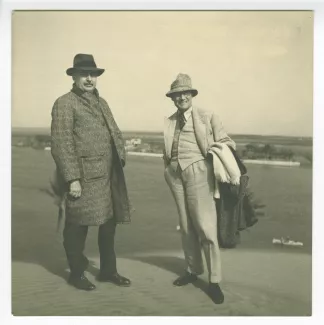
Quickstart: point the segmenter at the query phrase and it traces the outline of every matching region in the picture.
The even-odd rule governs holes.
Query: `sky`
[[[176,109],[173,103],[165,94],[179,73],[189,74],[194,88],[198,89],[199,95],[192,100],[194,105],[214,111],[219,115],[228,133],[235,134],[246,134],[312,136],[313,128],[313,13],[309,11],[19,11],[14,11],[12,22],[12,127],[49,127],[51,122],[51,111],[54,101],[71,89],[72,80],[65,72],[67,68],[72,67],[75,53],[93,53],[97,66],[105,69],[105,73],[98,78],[97,87],[101,96],[106,99],[121,130],[162,131],[165,117],[171,115]]]

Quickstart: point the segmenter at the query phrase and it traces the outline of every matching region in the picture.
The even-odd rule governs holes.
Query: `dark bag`
[[[253,204],[251,192],[248,189],[249,178],[246,174],[247,170],[245,166],[238,156],[235,150],[230,148],[235,158],[241,172],[240,183],[239,185],[234,185],[226,183],[219,183],[220,191],[220,198],[215,200],[217,215],[217,224],[218,240],[220,248],[234,248],[240,241],[240,231],[252,226],[258,221],[257,215],[261,214],[256,212],[255,208],[264,207],[260,205],[257,206]]]
[[[218,238],[219,246],[223,248],[234,248],[240,241],[240,230],[246,229],[247,225],[244,216],[244,204],[249,177],[246,175],[242,175],[240,179],[240,185],[235,185],[224,183],[220,184],[220,199],[216,199],[217,220],[218,226],[217,228],[218,232]]]

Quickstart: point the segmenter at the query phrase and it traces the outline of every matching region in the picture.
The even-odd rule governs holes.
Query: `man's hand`
[[[81,195],[82,190],[80,181],[78,180],[74,181],[73,180],[70,184],[70,190],[69,194],[73,197],[75,198],[79,198]]]

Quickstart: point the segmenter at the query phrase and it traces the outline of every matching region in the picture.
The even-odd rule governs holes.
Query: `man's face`
[[[172,95],[172,99],[175,105],[179,110],[183,112],[190,108],[192,104],[192,93],[189,91],[184,91],[186,92],[175,93]]]
[[[81,72],[77,72],[73,77],[73,79],[77,87],[81,89],[83,91],[93,92],[93,91],[96,87],[97,80],[97,76],[95,73],[87,72],[79,71]]]

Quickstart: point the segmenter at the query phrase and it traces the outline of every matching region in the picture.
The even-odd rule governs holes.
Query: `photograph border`
[[[313,286],[312,303],[313,315],[307,320],[311,323],[320,323],[324,321],[323,296],[323,276],[324,272],[323,263],[324,257],[321,240],[321,231],[324,226],[320,205],[321,180],[323,179],[322,170],[324,163],[324,158],[321,140],[323,136],[323,126],[324,116],[323,112],[324,102],[323,98],[324,72],[324,48],[323,44],[324,38],[324,7],[322,2],[295,1],[287,1],[283,3],[276,1],[269,2],[263,1],[246,2],[242,1],[229,2],[219,1],[205,1],[201,3],[184,1],[163,2],[159,1],[143,2],[132,1],[122,2],[98,1],[94,2],[88,1],[71,1],[67,2],[61,1],[52,2],[48,1],[23,1],[17,2],[4,0],[1,4],[1,23],[0,27],[1,39],[1,91],[0,95],[2,104],[1,135],[0,149],[2,154],[0,176],[2,181],[1,194],[4,204],[3,224],[1,236],[1,260],[6,267],[3,273],[1,287],[1,318],[3,324],[17,324],[21,322],[28,324],[55,324],[59,323],[64,324],[74,323],[85,324],[92,323],[101,324],[109,322],[127,322],[134,321],[142,323],[149,322],[163,323],[167,321],[177,321],[180,317],[167,317],[173,320],[167,320],[163,317],[121,317],[83,317],[12,317],[11,312],[11,145],[11,14],[12,10],[141,10],[310,10],[314,11],[314,60],[313,135],[313,248],[312,252]],[[216,321],[212,316],[203,319],[208,322],[233,322],[238,320],[243,323],[260,322],[260,317],[217,317]],[[278,317],[274,320],[269,317],[263,317],[262,322],[277,322],[281,323],[289,321],[291,317]],[[196,316],[180,320],[187,323],[196,322]],[[306,318],[293,318],[294,324],[304,323]]]

